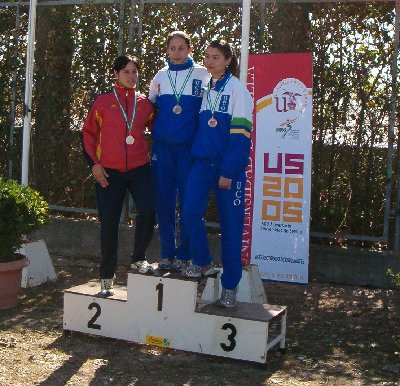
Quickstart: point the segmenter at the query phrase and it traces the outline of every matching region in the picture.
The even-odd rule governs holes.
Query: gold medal
[[[180,114],[182,111],[182,109],[180,105],[178,104],[176,105],[175,105],[172,111],[176,114]]]
[[[170,70],[169,68],[167,72],[170,84],[176,99],[176,105],[172,108],[173,113],[177,114],[178,115],[182,112],[182,108],[179,104],[179,100],[192,73],[195,66],[191,66],[183,82],[182,86],[179,91],[177,91],[176,86],[176,79],[174,84],[171,74]]]
[[[217,121],[214,117],[210,118],[208,121],[208,125],[211,127],[216,127],[218,122]]]
[[[126,138],[126,144],[131,145],[135,142],[135,140],[133,136],[132,135],[128,135]]]

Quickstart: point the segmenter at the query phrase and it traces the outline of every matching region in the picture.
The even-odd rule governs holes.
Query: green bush
[[[14,253],[20,248],[24,241],[24,236],[37,229],[48,221],[48,204],[38,192],[30,187],[21,185],[14,180],[5,181],[0,178],[0,262],[6,262],[15,260],[19,257]]]
[[[400,287],[400,272],[395,272],[391,269],[389,269],[388,268],[387,273],[391,278],[392,282],[396,284],[395,285]]]

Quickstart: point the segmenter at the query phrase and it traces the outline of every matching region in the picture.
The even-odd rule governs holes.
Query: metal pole
[[[119,38],[118,55],[122,55],[124,48],[124,31],[125,5],[125,0],[120,0],[119,5]]]
[[[140,56],[142,52],[142,44],[143,24],[143,16],[144,10],[145,0],[140,0],[139,7],[138,34],[138,55]]]
[[[391,105],[391,110],[389,118],[389,133],[394,133],[394,129],[396,117],[396,103],[397,95],[396,91],[397,87],[397,75],[398,67],[397,60],[399,52],[399,41],[400,19],[400,0],[396,0],[395,30],[394,35],[394,47],[392,69],[392,82]],[[394,250],[398,252],[400,249],[400,186],[400,169],[398,168],[397,177],[396,211],[395,212],[395,225],[394,246]],[[398,154],[398,167],[400,166],[400,158]],[[397,148],[397,152],[399,152],[400,148]]]
[[[18,45],[19,41],[20,13],[20,9],[19,4],[16,9],[16,18],[14,36],[14,44],[13,65],[12,86],[10,116],[10,120],[9,145],[9,149],[8,172],[8,179],[12,179],[13,175],[13,158],[12,160],[14,141],[15,122],[16,104],[16,89],[18,66]]]
[[[249,43],[250,21],[250,14],[251,0],[243,0],[242,11],[242,26],[241,45],[240,68],[240,79],[246,86],[247,84],[248,57],[249,55]]]
[[[260,45],[258,51],[260,53],[261,53],[265,52],[265,41],[264,37],[266,20],[266,7],[265,3],[261,3],[260,6],[260,39],[259,41]]]
[[[136,0],[131,0],[130,12],[129,29],[129,38],[128,42],[129,42],[128,50],[131,54],[135,53],[135,50],[133,48],[134,39],[133,39],[135,23],[136,2]]]
[[[27,56],[25,88],[24,110],[23,131],[23,142],[21,184],[24,185],[28,185],[29,155],[30,144],[31,124],[32,93],[33,74],[34,54],[35,33],[37,0],[30,0],[29,14],[28,33]]]

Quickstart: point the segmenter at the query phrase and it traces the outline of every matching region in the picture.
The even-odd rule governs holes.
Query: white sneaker
[[[220,299],[219,299],[214,303],[217,307],[224,308],[232,308],[236,307],[236,298],[237,288],[230,290],[223,288],[222,287],[222,291]]]
[[[113,287],[115,276],[113,278],[107,279],[102,279],[100,280],[101,286],[101,292],[100,290],[101,295],[106,297],[109,296],[113,296],[114,294]]]
[[[139,261],[131,264],[131,268],[133,269],[137,269],[141,274],[152,273],[154,272],[154,268],[146,261],[148,260],[142,260],[144,261]]]
[[[182,270],[181,275],[185,277],[197,278],[205,276],[213,275],[213,274],[218,272],[219,271],[215,269],[212,264],[211,264],[204,266],[200,266],[193,264],[191,264]]]

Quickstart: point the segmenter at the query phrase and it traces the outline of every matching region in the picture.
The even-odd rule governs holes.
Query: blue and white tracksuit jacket
[[[174,64],[170,62],[156,74],[150,85],[149,98],[156,105],[158,112],[153,123],[152,136],[153,140],[152,153],[152,163],[157,195],[156,206],[161,246],[161,258],[187,260],[189,257],[188,241],[182,217],[180,219],[179,245],[177,247],[175,227],[177,194],[179,199],[179,206],[183,208],[184,191],[191,164],[190,150],[198,125],[199,112],[201,104],[203,91],[210,77],[206,69],[193,61],[189,56],[187,61],[182,64]],[[180,114],[175,114],[172,109],[178,104],[168,74],[168,70],[176,91],[179,93],[186,79],[186,83],[179,100],[179,105],[182,110]],[[188,78],[188,74],[193,66],[193,71]]]
[[[187,183],[183,214],[184,222],[190,224],[188,231],[191,257],[194,264],[201,266],[210,264],[212,259],[209,251],[205,226],[203,217],[207,207],[209,189],[214,190],[216,197],[221,229],[221,259],[223,267],[223,273],[221,277],[222,286],[226,289],[233,289],[237,287],[242,275],[241,260],[241,254],[244,214],[245,169],[248,164],[251,140],[253,100],[245,86],[235,77],[230,77],[231,73],[226,73],[223,79],[217,83],[215,89],[211,89],[209,98],[207,98],[208,88],[204,94],[200,111],[199,128],[192,146],[192,154],[194,161]],[[221,89],[223,90],[220,95],[215,106],[214,117],[217,121],[217,126],[211,127],[208,123],[212,115],[209,101],[213,105]],[[221,176],[232,179],[232,186],[230,190],[219,188],[218,183]]]

